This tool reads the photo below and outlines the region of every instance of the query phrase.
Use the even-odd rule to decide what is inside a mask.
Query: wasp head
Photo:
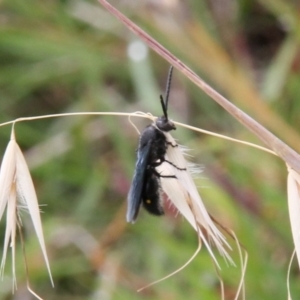
[[[162,117],[157,118],[156,123],[157,128],[163,131],[167,131],[166,132],[173,130],[176,130],[176,128],[173,122],[169,120],[166,116],[162,116]]]

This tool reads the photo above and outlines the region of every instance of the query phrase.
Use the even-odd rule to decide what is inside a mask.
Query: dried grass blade
[[[292,300],[292,298],[290,288],[290,276],[292,264],[294,257],[296,253],[296,252],[295,248],[290,259],[289,266],[288,265],[287,280],[287,288],[288,298],[286,299],[291,300]]]
[[[11,192],[10,197],[8,202],[7,213],[7,217],[6,228],[9,228],[10,234],[10,246],[12,250],[12,264],[13,284],[13,290],[17,288],[17,284],[15,268],[15,246],[16,234],[17,214],[17,202],[16,187],[14,183],[11,188]],[[6,236],[5,238],[5,243],[6,241]]]
[[[198,223],[197,216],[198,215],[194,214],[189,205],[190,198],[188,194],[184,188],[178,180],[174,178],[167,178],[161,177],[161,182],[163,191],[167,194],[170,200],[178,210],[188,221],[198,233],[200,238],[202,239],[210,254],[215,263],[219,266],[219,265],[215,256]],[[158,172],[162,175],[166,175],[168,176],[174,174],[174,169],[169,164],[165,162],[157,168]]]
[[[179,184],[177,179],[173,178],[163,178],[162,176],[161,181],[163,191],[168,195],[168,196],[171,201],[178,210],[187,220],[194,228],[196,231],[197,229],[197,225],[195,221],[195,219],[191,210],[190,209],[186,200],[187,198],[187,194],[182,185]],[[174,175],[173,168],[167,163],[165,162],[158,167],[157,168],[158,172],[162,175],[165,175],[170,176]]]
[[[51,282],[53,286],[54,286],[47,254],[45,244],[40,215],[39,207],[37,198],[34,187],[27,164],[23,155],[18,145],[17,144],[16,151],[16,171],[17,193],[27,205],[37,236],[46,264]]]
[[[12,204],[12,202],[15,202],[15,200],[11,198],[13,198],[13,194],[11,194],[9,198],[7,211],[6,212],[6,219],[7,217],[6,224],[5,235],[4,242],[2,258],[1,263],[1,276],[3,277],[4,270],[6,261],[8,246],[9,248],[9,243],[12,237],[13,225],[14,214]],[[14,275],[14,271],[13,269],[13,273]]]
[[[0,219],[1,221],[6,206],[8,203],[6,226],[4,242],[3,251],[0,269],[1,276],[3,277],[9,243],[10,239],[15,238],[12,234],[14,226],[13,224],[15,215],[13,211],[13,204],[14,202],[14,210],[16,210],[16,198],[15,189],[13,189],[15,173],[15,155],[16,143],[13,138],[9,143],[7,147],[4,155],[0,173]],[[15,284],[14,259],[14,255],[13,258],[13,275],[14,279],[13,281]]]
[[[300,268],[300,175],[295,171],[288,166],[288,178],[287,182],[288,190],[288,203],[290,220],[295,248],[299,266]]]
[[[240,294],[240,293],[242,289],[242,299],[245,300],[245,276],[247,267],[248,259],[248,254],[246,250],[244,248],[245,254],[245,256],[243,256],[242,249],[242,247],[237,237],[233,231],[231,231],[231,235],[233,236],[237,246],[239,254],[241,266],[241,276],[239,285],[234,300],[237,300]]]
[[[191,172],[183,154],[180,147],[174,145],[177,145],[177,143],[169,133],[165,133],[167,140],[170,145],[167,150],[167,154],[166,156],[167,160],[172,162],[176,167],[171,166],[173,172],[178,180],[179,185],[181,185],[186,194],[184,200],[176,200],[181,202],[183,201],[187,202],[186,207],[186,212],[181,211],[182,214],[187,215],[192,215],[192,217],[187,218],[194,228],[200,225],[208,232],[209,241],[207,242],[202,233],[201,228],[199,228],[199,232],[203,241],[210,251],[209,243],[211,241],[215,244],[219,251],[222,256],[232,263],[233,263],[231,259],[224,246],[228,247],[230,250],[230,247],[225,238],[218,228],[216,226],[210,217],[200,196],[198,192],[197,188],[191,175]],[[217,264],[213,255],[212,256]],[[186,171],[182,171],[183,168]],[[180,168],[181,170],[177,169]]]
[[[220,94],[203,80],[194,72],[169,51],[138,26],[105,0],[97,0],[103,6],[113,15],[117,18],[130,30],[139,37],[151,48],[172,65],[182,72],[187,77],[229,113],[258,137],[275,152],[286,162],[300,173],[300,155],[286,144],[279,139],[259,123],[249,116]]]
[[[229,261],[233,263],[224,246],[230,248],[225,238],[213,222],[208,213],[203,203],[193,180],[187,163],[180,149],[170,134],[165,133],[165,135],[169,144],[166,156],[167,161],[157,167],[157,171],[162,175],[161,179],[162,189],[166,193],[173,204],[195,229],[205,245],[216,265],[219,266],[219,265],[210,245],[211,240],[215,246],[216,245],[221,255]],[[203,229],[207,232],[208,238],[204,235]],[[167,177],[176,175],[174,178]]]
[[[11,187],[14,179],[15,173],[15,154],[16,144],[15,140],[10,140],[10,141],[6,149],[4,154],[0,172],[0,192],[1,190],[0,197],[0,220],[2,219],[3,213],[8,201],[10,192],[11,192]]]

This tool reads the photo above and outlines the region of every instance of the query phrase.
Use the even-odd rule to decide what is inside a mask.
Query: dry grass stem
[[[117,18],[129,29],[148,45],[152,49],[180,71],[215,101],[225,109],[229,113],[252,132],[282,158],[287,163],[300,174],[300,156],[298,153],[288,146],[274,135],[263,126],[229,101],[205,82],[194,72],[169,51],[119,11],[105,0],[98,0],[100,4],[106,8],[109,12]]]
[[[198,238],[199,244],[198,242],[198,246],[196,250],[193,254],[188,260],[186,263],[179,268],[173,272],[164,277],[153,282],[137,290],[137,292],[140,292],[145,289],[150,287],[167,279],[175,275],[181,271],[189,265],[194,259],[198,254],[200,252],[202,245],[201,240],[202,239]]]
[[[240,293],[242,289],[242,298],[243,300],[246,299],[245,292],[245,276],[247,267],[248,259],[248,254],[246,250],[244,248],[245,253],[245,257],[243,257],[242,248],[242,247],[238,239],[233,231],[230,231],[231,235],[233,236],[237,246],[239,254],[241,267],[241,276],[240,281],[236,295],[234,299],[235,300],[237,300],[240,294]]]
[[[201,249],[202,245],[202,241],[201,237],[200,226],[197,226],[196,231],[197,229],[198,245],[198,246],[196,250],[186,263],[179,268],[173,272],[162,278],[153,282],[138,290],[138,292],[139,292],[147,288],[165,280],[175,275],[179,272],[181,271],[189,265],[194,259],[197,256]],[[187,199],[187,203],[189,207],[193,213],[195,223],[197,223],[197,219],[196,215],[193,210],[192,203],[193,202],[189,199]]]
[[[216,137],[227,140],[245,145],[251,147],[258,149],[276,156],[278,156],[275,152],[269,149],[252,143],[236,139],[223,135],[212,132],[195,127],[185,124],[178,122],[173,122],[175,125],[183,127],[194,131],[199,132]]]
[[[151,113],[146,113],[139,111],[131,113],[115,112],[87,112],[69,113],[55,114],[38,116],[19,118],[6,122],[0,124],[0,126],[15,125],[16,123],[28,121],[33,121],[42,119],[63,117],[80,116],[126,116],[130,119],[128,120],[138,133],[140,132],[131,120],[132,117],[136,117],[145,118],[154,121],[158,117],[154,117]],[[262,146],[248,142],[236,139],[209,131],[203,129],[179,122],[173,121],[175,125],[195,131],[227,140],[246,145],[269,153],[277,156],[276,152]]]

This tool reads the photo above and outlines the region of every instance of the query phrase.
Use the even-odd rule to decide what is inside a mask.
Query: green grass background
[[[126,199],[135,165],[135,152],[139,136],[125,117],[100,117],[83,116],[40,120],[21,123],[16,126],[16,136],[30,167],[41,207],[44,231],[55,287],[51,287],[47,271],[27,212],[22,213],[27,258],[31,286],[44,299],[169,299],[220,299],[220,288],[214,267],[205,248],[188,267],[175,276],[137,294],[137,289],[168,274],[184,264],[197,248],[196,234],[186,221],[167,203],[165,216],[158,219],[142,211],[135,225],[125,223]],[[4,122],[20,117],[70,112],[92,111],[149,112],[155,115],[161,115],[159,96],[164,91],[169,65],[151,50],[143,61],[134,61],[128,55],[128,47],[138,39],[95,1],[73,1],[3,0],[0,5],[0,121]],[[291,0],[197,1],[128,1],[110,1],[114,5],[177,56],[217,90],[299,152],[300,105],[299,4]],[[190,147],[193,161],[206,167],[197,182],[199,190],[210,213],[223,224],[234,231],[249,253],[249,261],[246,276],[246,299],[286,299],[286,273],[293,246],[287,208],[286,168],[280,159],[254,149],[183,129],[178,129],[173,135],[182,144]],[[175,69],[168,114],[175,120],[240,139],[260,143],[256,138]],[[0,284],[0,299],[32,299],[26,288],[26,277],[20,245],[18,241],[17,262],[18,291],[11,295],[11,266],[8,260],[3,280]],[[226,265],[222,258],[218,257],[222,267],[221,274],[225,284],[225,299],[233,299],[239,281],[240,269]],[[291,273],[291,289],[295,300],[300,293],[298,264],[294,262]],[[3,154],[10,135],[10,126],[0,127],[0,149]],[[140,130],[149,123],[144,120],[133,119]],[[4,218],[0,225],[0,240],[4,240],[5,224]],[[238,265],[239,259],[234,243],[230,242],[233,247],[232,256]]]

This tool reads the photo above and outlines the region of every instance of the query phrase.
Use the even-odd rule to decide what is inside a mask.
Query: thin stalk
[[[200,88],[215,101],[220,105],[235,118],[252,132],[268,146],[292,168],[300,174],[300,155],[260,124],[229,101],[210,86],[204,81],[194,72],[189,68],[174,55],[134,23],[105,0],[98,0],[110,13],[120,20],[123,24],[140,38],[151,48],[180,71]]]

